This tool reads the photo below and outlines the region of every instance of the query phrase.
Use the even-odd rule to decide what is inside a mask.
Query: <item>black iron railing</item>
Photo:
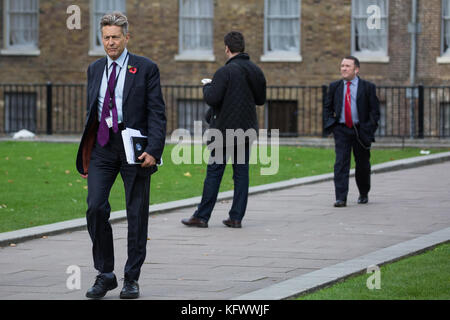
[[[26,129],[39,134],[81,134],[85,122],[86,108],[86,84],[56,84],[48,83],[46,84],[0,84],[0,133],[7,134]],[[382,137],[425,138],[450,138],[450,86],[418,86],[414,87],[396,86],[377,86],[377,95],[380,101],[381,117],[377,136]],[[268,86],[267,91],[267,104],[256,107],[260,128],[279,129],[280,136],[323,136],[322,119],[324,99],[328,86]],[[208,107],[203,100],[202,87],[189,85],[164,85],[162,89],[166,107],[168,134],[179,128],[194,130],[194,121],[203,121],[204,115]]]

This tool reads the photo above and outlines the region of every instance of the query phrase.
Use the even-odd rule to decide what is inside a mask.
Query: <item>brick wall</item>
[[[351,21],[351,1],[303,0],[301,12],[301,50],[302,62],[261,62],[260,58],[263,53],[264,0],[236,0],[230,1],[214,0],[214,62],[175,61],[174,57],[178,54],[178,0],[127,0],[127,15],[130,21],[131,40],[128,47],[131,52],[148,57],[158,63],[161,71],[161,79],[164,84],[199,84],[200,78],[212,76],[215,70],[225,63],[223,35],[232,29],[242,31],[246,37],[247,51],[251,57],[265,72],[269,85],[320,85],[339,78],[339,64],[342,57],[350,53]],[[88,56],[90,40],[90,0],[75,1],[82,11],[82,30],[70,30],[66,29],[67,7],[74,4],[74,0],[40,0],[39,46],[41,53],[38,57],[0,56],[0,82],[42,83],[47,81],[69,83],[81,83],[85,81],[85,74],[88,64],[100,57]],[[409,85],[410,34],[406,31],[411,14],[410,1],[390,0],[389,37],[389,63],[362,63],[361,76],[381,85]],[[418,38],[418,54],[417,81],[426,84],[448,85],[450,81],[450,65],[437,64],[436,59],[440,54],[441,36],[440,32],[441,0],[420,1],[419,17],[423,31]],[[0,14],[3,10],[3,1],[1,1]],[[0,19],[3,24],[3,14]]]
[[[441,32],[442,0],[434,0],[432,1],[419,1],[419,20],[422,24],[422,33],[418,35],[418,43],[417,58],[418,62],[417,67],[417,79],[419,83],[438,85],[444,84],[449,85],[450,81],[450,64],[438,64],[435,59],[441,55]]]

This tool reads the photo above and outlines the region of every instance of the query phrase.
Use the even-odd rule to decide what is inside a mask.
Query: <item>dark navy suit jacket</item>
[[[140,130],[142,134],[148,137],[148,145],[144,151],[153,156],[158,162],[161,158],[165,143],[166,131],[166,124],[165,105],[161,91],[159,70],[156,64],[147,58],[135,55],[130,53],[126,73],[124,87],[122,111],[123,109],[123,122],[126,127]],[[99,123],[98,118],[98,96],[101,84],[103,74],[108,59],[105,57],[94,62],[88,67],[87,74],[87,116],[84,130],[79,147],[77,155],[76,164],[77,170],[82,174],[87,174],[88,170],[91,152],[96,140],[98,127]],[[156,166],[152,168],[152,173],[157,170]]]
[[[359,132],[362,140],[370,146],[370,143],[375,141],[374,134],[378,127],[378,122],[380,117],[379,102],[376,93],[376,85],[358,77],[359,79],[357,94],[357,106],[360,128]],[[343,103],[344,81],[341,80],[330,83],[325,101],[324,110],[324,130],[326,134],[331,133],[334,127],[339,121],[341,115]]]

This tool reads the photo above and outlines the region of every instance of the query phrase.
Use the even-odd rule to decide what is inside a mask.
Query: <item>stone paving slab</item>
[[[82,230],[86,228],[86,218],[80,218],[71,220],[9,232],[0,233],[0,246],[10,245],[9,244],[49,235],[57,234],[69,231]],[[372,166],[372,173],[379,173],[399,170],[438,163],[450,160],[450,152],[428,155],[393,161]],[[278,190],[332,180],[333,173],[301,178],[297,178],[288,180],[249,188],[249,194],[268,193]],[[189,208],[196,205],[200,202],[201,197],[195,197],[187,199],[179,200],[149,206],[149,214],[167,212],[171,210],[178,210],[184,208]],[[304,197],[306,198],[313,197],[317,194],[303,191],[301,194],[291,193],[287,190],[286,193],[272,197],[270,201],[277,201],[279,210],[285,210],[289,203],[287,200],[292,197]],[[110,222],[126,221],[126,210],[111,212]],[[218,201],[223,201],[224,203],[233,197],[233,191],[228,191],[219,193]],[[270,210],[270,207],[264,206],[257,208],[257,210]],[[221,212],[221,207],[215,207],[216,212]],[[354,168],[350,172],[350,176],[354,176]],[[420,194],[415,196],[419,198]]]
[[[369,205],[358,205],[356,201],[358,196],[355,181],[351,178],[350,191],[347,208],[333,208],[334,190],[332,181],[283,188],[279,190],[251,195],[242,229],[227,229],[221,222],[226,216],[231,204],[228,200],[218,202],[207,229],[188,228],[181,224],[180,220],[191,215],[195,208],[189,207],[152,214],[149,219],[149,237],[147,257],[142,269],[140,281],[142,299],[229,299],[238,298],[275,285],[286,286],[285,281],[316,272],[314,278],[324,277],[332,280],[362,266],[347,262],[366,255],[364,262],[373,262],[366,256],[372,254],[376,257],[378,251],[418,238],[418,244],[423,238],[450,227],[450,161],[431,165],[391,172],[375,173],[372,177],[372,188]],[[96,273],[92,265],[90,237],[85,229],[68,232],[18,243],[15,247],[0,247],[0,299],[84,299],[85,292],[93,283]],[[123,277],[123,269],[126,259],[126,222],[122,221],[113,224],[115,244],[115,271],[119,280]],[[81,290],[69,290],[66,286],[67,268],[72,265],[80,266],[81,273]],[[120,281],[119,287],[107,294],[106,299],[117,299],[122,285]],[[326,273],[327,268],[341,264],[341,269]],[[279,299],[278,295],[268,295],[266,299]],[[434,241],[442,241],[441,237]]]
[[[372,266],[380,266],[387,263],[395,261],[407,256],[418,253],[442,243],[450,241],[450,227],[442,230],[382,249],[372,253],[328,267],[291,279],[287,280],[271,286],[233,298],[233,300],[273,300],[286,299],[304,293],[328,286],[352,275],[360,273]]]

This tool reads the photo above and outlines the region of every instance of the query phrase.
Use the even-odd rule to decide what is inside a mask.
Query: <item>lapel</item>
[[[335,111],[337,119],[340,119],[340,117],[342,110],[343,96],[344,82],[342,79],[337,86],[335,98],[336,98],[335,109]]]
[[[91,91],[90,89],[89,95],[90,94],[89,100],[91,105],[90,107],[91,107],[96,103],[99,92],[101,86],[102,78],[105,68],[107,61],[106,57],[105,57],[99,62],[97,67],[94,71],[93,87]]]
[[[362,79],[358,77],[358,81],[357,98],[356,97],[357,107],[358,113],[361,114],[361,110],[360,109],[362,105],[361,100],[362,95],[364,90],[364,84]]]
[[[133,87],[134,81],[139,71],[139,67],[137,61],[136,56],[130,53],[127,65],[125,65],[125,71],[126,73],[124,85],[123,99],[122,108],[125,109],[127,99],[131,89]],[[134,74],[130,72],[128,66],[135,67],[138,71]]]

